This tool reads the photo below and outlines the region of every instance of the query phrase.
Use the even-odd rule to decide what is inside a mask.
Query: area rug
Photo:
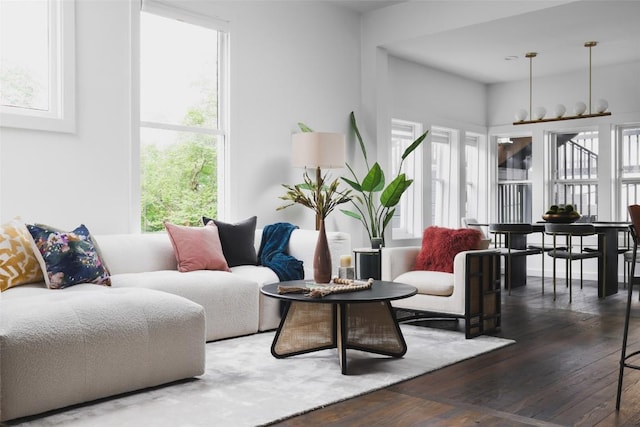
[[[409,349],[403,358],[396,359],[348,349],[349,375],[341,375],[336,349],[327,350],[281,359],[274,358],[270,352],[273,332],[208,343],[205,375],[195,379],[74,407],[17,423],[8,423],[9,426],[83,426],[206,426],[253,426],[264,425],[378,389],[511,344],[511,340],[482,336],[467,340],[463,333],[409,325],[401,325]]]

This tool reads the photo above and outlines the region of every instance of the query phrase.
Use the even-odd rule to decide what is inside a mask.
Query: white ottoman
[[[203,374],[205,366],[205,321],[203,307],[177,295],[145,289],[114,289],[93,285],[92,291],[53,290],[26,297],[0,299],[0,421],[12,419],[122,393],[158,385]]]

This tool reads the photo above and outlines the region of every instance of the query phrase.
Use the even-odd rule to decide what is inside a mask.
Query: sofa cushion
[[[146,288],[170,293],[184,297],[204,307],[206,322],[206,339],[209,341],[250,334],[258,331],[259,317],[259,287],[255,280],[250,280],[233,273],[224,271],[200,270],[182,273],[174,270],[137,273],[118,274],[112,275],[112,287],[117,288]],[[251,267],[257,269],[260,267]]]
[[[72,231],[67,232],[43,225],[35,225],[27,224],[27,228],[31,234],[33,251],[43,270],[45,282],[50,289],[58,289],[82,283],[91,283],[105,285],[110,285],[109,271],[100,256],[97,247],[94,243],[88,229],[82,224]]]
[[[203,227],[190,227],[177,225],[166,222],[164,223],[170,238],[178,264],[178,270],[181,272],[186,272],[198,270],[213,270],[230,271],[222,250],[218,229],[212,222]]]
[[[135,273],[168,270],[177,270],[177,262],[169,235],[165,232],[157,233],[138,233],[102,235],[92,236],[99,245],[105,262],[108,266],[112,275],[124,273]]]
[[[403,283],[416,287],[418,291],[418,294],[422,294],[438,296],[451,296],[454,289],[454,275],[450,273],[434,271],[411,271],[402,274],[395,279],[394,282]]]
[[[223,252],[229,267],[233,267],[241,265],[256,265],[258,261],[254,243],[257,220],[256,216],[251,217],[243,221],[236,223],[228,223],[202,216],[203,222],[206,226],[212,220],[218,228]]]
[[[25,225],[19,218],[15,218],[7,223],[0,226],[0,291],[4,291],[12,287],[42,281],[43,277],[42,269],[34,253],[32,246],[32,238]]]
[[[421,249],[416,259],[413,269],[418,270],[438,271],[452,273],[455,255],[460,252],[475,249],[479,247],[482,236],[481,232],[477,230],[468,228],[452,229],[442,227],[432,226],[424,230]]]
[[[203,374],[205,366],[205,327],[204,310],[200,305],[174,295],[145,289],[113,289],[102,286],[81,284],[57,291],[44,289],[42,295],[0,301],[0,353],[2,357],[2,377],[0,383],[0,421],[30,415],[117,394],[154,386]],[[84,287],[84,291],[75,290]]]

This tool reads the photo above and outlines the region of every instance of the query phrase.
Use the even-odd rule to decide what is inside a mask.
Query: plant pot
[[[329,283],[331,279],[332,268],[331,257],[325,229],[325,223],[322,219],[320,226],[313,261],[314,281],[317,283]]]
[[[384,244],[383,238],[379,237],[374,237],[372,238],[371,239],[371,248],[374,249],[380,249],[383,245],[384,247],[383,242]]]

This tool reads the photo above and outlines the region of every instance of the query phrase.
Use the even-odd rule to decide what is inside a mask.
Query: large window
[[[406,158],[403,164],[403,171],[409,179],[414,179],[413,183],[403,195],[392,219],[392,239],[415,238],[421,236],[422,228],[422,146],[419,146],[412,154]],[[392,176],[396,176],[398,172],[396,168],[400,164],[402,154],[422,133],[422,124],[394,119],[392,123],[391,158],[391,163],[393,167]]]
[[[147,232],[163,230],[163,220],[182,225],[200,224],[202,215],[217,218],[223,201],[226,132],[225,105],[226,34],[218,29],[217,22],[165,7],[154,7],[146,2],[141,13],[140,36],[140,153],[142,230]]]
[[[530,177],[532,165],[532,137],[498,137],[498,147],[497,159],[498,167],[498,222],[511,223],[523,223],[532,221],[532,183]]]
[[[451,129],[433,127],[431,131],[431,153],[432,211],[432,225],[446,226],[450,226],[451,222],[450,213],[450,188],[451,178],[450,174],[451,168],[450,151],[451,143],[456,137],[456,132]],[[457,223],[458,218],[454,219]]]
[[[618,137],[621,169],[621,177],[619,216],[620,220],[628,220],[628,213],[627,209],[629,205],[640,203],[640,126],[620,128]]]
[[[573,204],[585,219],[592,220],[597,220],[598,186],[598,134],[595,130],[585,132],[556,134],[553,143],[551,163],[552,185],[552,203],[558,205]]]
[[[74,31],[75,25],[73,0],[30,0],[28,1],[0,1],[0,120],[3,126],[55,131],[71,132],[75,130],[74,88],[75,82],[75,48]]]
[[[480,156],[479,147],[481,136],[480,134],[466,133],[465,140],[465,149],[464,154],[465,166],[465,179],[466,181],[463,206],[463,217],[472,218],[479,218],[480,214],[479,201],[480,203],[480,195],[479,186],[481,181],[480,170]]]

